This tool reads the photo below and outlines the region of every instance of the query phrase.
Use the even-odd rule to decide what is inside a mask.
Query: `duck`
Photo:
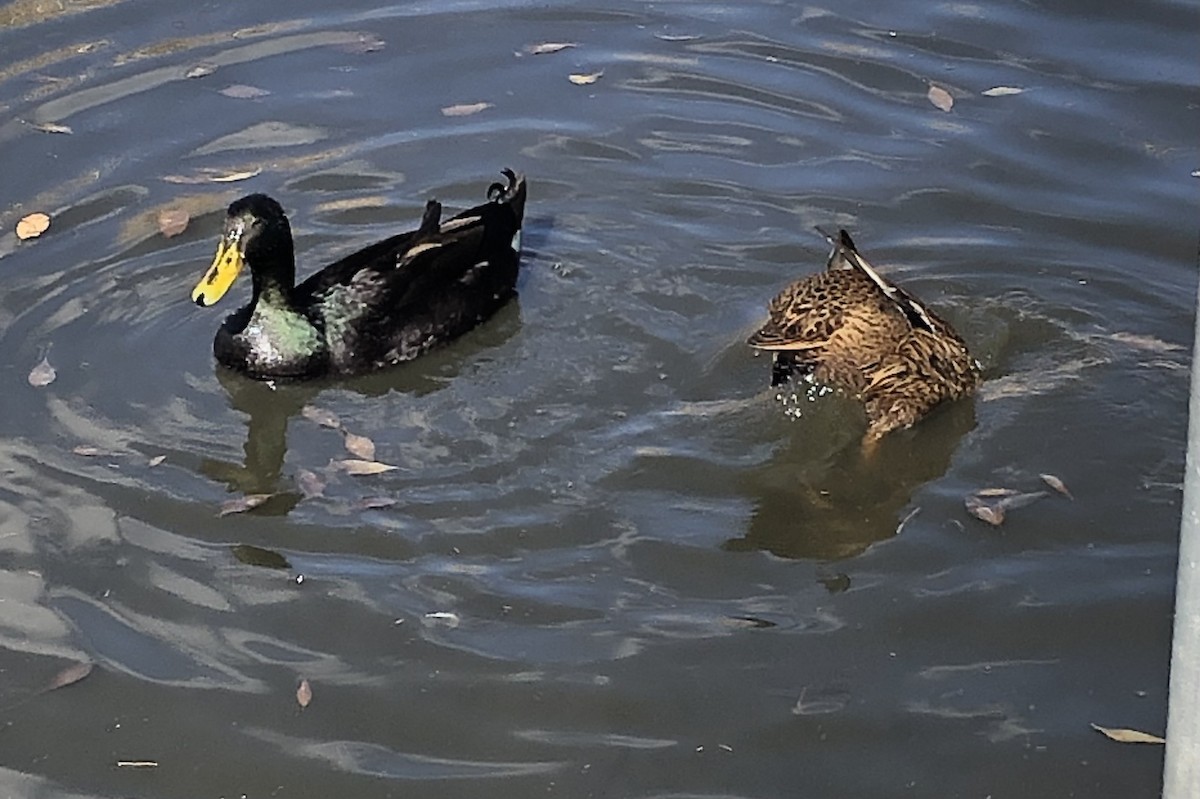
[[[486,202],[443,220],[441,203],[429,199],[417,229],[395,235],[345,256],[296,285],[295,249],[289,221],[280,203],[265,194],[251,194],[234,201],[228,208],[216,256],[192,292],[192,301],[208,308],[222,298],[245,268],[249,268],[252,284],[250,301],[224,321],[214,337],[213,352],[218,364],[259,380],[300,380],[371,373],[416,358],[480,325],[516,295],[526,187],[524,176],[504,168],[505,183],[495,182],[486,191]]]
[[[773,353],[772,386],[780,386],[796,372],[861,401],[868,421],[863,443],[868,449],[893,431],[910,428],[941,403],[971,396],[981,382],[981,367],[955,329],[912,294],[883,277],[861,254],[845,229],[835,237],[818,230],[832,244],[825,271],[795,280],[769,302],[767,320],[746,341],[754,350]]]

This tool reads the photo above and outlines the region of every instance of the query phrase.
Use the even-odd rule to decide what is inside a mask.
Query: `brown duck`
[[[771,385],[783,384],[795,370],[811,375],[815,381],[846,392],[863,403],[869,424],[863,443],[872,444],[893,430],[911,427],[941,402],[969,396],[980,383],[980,367],[954,329],[909,293],[882,277],[859,253],[848,233],[841,229],[837,238],[824,234],[833,246],[825,271],[793,282],[769,303],[767,322],[747,340],[752,347],[775,353]]]

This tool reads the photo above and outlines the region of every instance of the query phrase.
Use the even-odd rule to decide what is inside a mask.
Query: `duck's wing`
[[[750,346],[765,350],[798,352],[819,350],[828,344],[832,336],[858,316],[878,315],[880,303],[875,285],[856,270],[836,270],[811,275],[793,283],[772,299],[768,306],[768,318],[760,328],[746,340]]]

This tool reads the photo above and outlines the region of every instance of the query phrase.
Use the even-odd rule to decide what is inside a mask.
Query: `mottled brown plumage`
[[[979,365],[953,328],[912,296],[878,274],[860,254],[844,229],[837,238],[828,237],[833,247],[825,271],[793,282],[769,303],[767,322],[747,340],[750,346],[775,353],[772,386],[784,382],[795,369],[811,374],[817,382],[839,389],[863,401],[868,421],[867,442],[875,441],[894,430],[910,427],[942,401],[969,396],[980,383]]]

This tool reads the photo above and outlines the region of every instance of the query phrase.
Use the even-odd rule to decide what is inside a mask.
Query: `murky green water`
[[[110,1],[0,6],[0,277],[0,469],[0,785],[5,796],[840,797],[1141,797],[1157,792],[1162,751],[1107,742],[1089,724],[1163,732],[1196,267],[1198,154],[1194,4],[961,4],[609,3],[195,4]],[[475,203],[503,165],[526,171],[531,183],[520,299],[482,329],[416,364],[355,382],[274,389],[216,371],[209,350],[216,325],[248,295],[243,282],[218,310],[192,307],[187,295],[211,256],[226,203],[249,190],[270,192],[291,212],[303,272],[416,222],[429,195],[456,209]],[[742,345],[774,291],[824,262],[814,225],[850,228],[866,255],[956,323],[987,367],[983,393],[860,455],[861,414],[838,398],[776,397],[766,362]],[[963,497],[980,488],[1042,489],[1039,473],[1060,475],[1076,499],[1050,495],[992,528],[965,512]],[[342,436],[301,414],[306,404],[334,413],[397,471],[358,478],[327,468],[345,455]],[[71,661],[97,664],[78,685],[37,694]],[[34,210],[53,217],[40,240],[17,242],[15,222]],[[254,492],[275,495],[252,513],[218,517],[220,503]],[[189,211],[187,231],[166,239],[156,219],[168,207]],[[289,569],[253,565],[241,545],[284,555]],[[45,353],[58,377],[39,389],[25,379]],[[941,112],[926,97],[931,82],[951,92],[953,109]],[[327,483],[318,497],[303,493],[308,470]],[[548,55],[529,52],[546,41],[576,45]],[[313,702],[301,711],[294,696],[304,678]]]

